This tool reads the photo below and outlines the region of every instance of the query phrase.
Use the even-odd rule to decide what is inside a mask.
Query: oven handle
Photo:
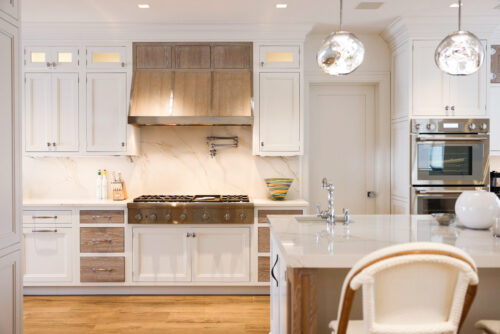
[[[418,135],[417,138],[418,141],[484,141],[488,140],[488,137],[482,136],[459,136],[441,135],[435,136],[437,135]]]
[[[459,191],[449,190],[431,191],[433,190],[416,190],[416,193],[419,194],[460,194],[464,191],[467,191],[465,190]]]

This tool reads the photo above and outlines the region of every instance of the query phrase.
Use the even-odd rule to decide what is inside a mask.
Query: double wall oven
[[[488,189],[489,181],[489,119],[412,119],[411,124],[411,178],[412,188],[411,213],[416,214],[445,213],[453,213],[456,199],[464,191],[469,190]]]

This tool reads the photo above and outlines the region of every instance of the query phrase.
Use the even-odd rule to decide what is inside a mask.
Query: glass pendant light
[[[473,34],[467,31],[461,31],[461,16],[462,0],[459,0],[458,7],[458,31],[454,32],[441,41],[435,52],[435,61],[438,67],[444,72],[451,75],[462,76],[473,74],[480,68],[484,60],[485,53],[484,48],[480,40]]]
[[[331,33],[323,42],[317,54],[317,63],[321,70],[327,74],[336,76],[349,74],[359,67],[363,61],[365,52],[363,43],[353,34],[342,30],[343,0],[340,0],[340,24],[339,31]]]

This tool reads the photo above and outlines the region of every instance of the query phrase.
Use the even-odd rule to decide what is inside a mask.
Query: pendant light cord
[[[462,23],[461,21],[462,17],[461,13],[462,9],[462,0],[459,0],[459,5],[458,12],[459,10],[458,17],[459,15],[458,22],[458,30],[461,31],[461,27]]]
[[[340,0],[340,18],[339,31],[342,31],[342,25],[343,21],[342,23],[343,15],[343,0]]]

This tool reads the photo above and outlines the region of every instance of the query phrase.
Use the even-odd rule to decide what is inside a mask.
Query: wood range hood
[[[180,43],[146,42],[135,42],[133,46],[133,80],[128,123],[136,126],[203,125],[226,125],[249,126],[253,125],[252,104],[252,64],[253,44],[248,42]]]

